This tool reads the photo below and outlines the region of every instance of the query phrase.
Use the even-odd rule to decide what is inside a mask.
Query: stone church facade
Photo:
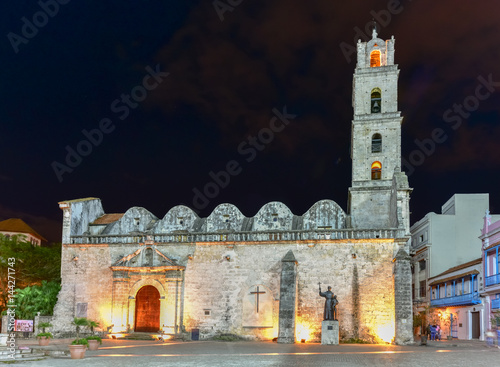
[[[318,282],[324,292],[329,284],[339,300],[338,311],[341,338],[359,338],[372,341],[394,341],[400,345],[412,342],[411,276],[409,258],[409,189],[407,177],[401,170],[401,115],[397,108],[397,82],[399,71],[394,62],[394,38],[384,41],[374,32],[371,41],[357,43],[358,55],[353,84],[352,159],[352,181],[347,212],[331,200],[320,200],[301,216],[293,214],[282,202],[272,202],[264,205],[254,217],[246,217],[232,204],[221,204],[205,219],[186,206],[175,206],[161,219],[143,208],[133,207],[123,214],[105,214],[100,199],[92,198],[65,201],[58,203],[63,212],[62,287],[54,313],[54,329],[60,332],[72,330],[71,321],[76,315],[99,321],[104,330],[119,333],[139,331],[179,334],[198,328],[202,339],[222,334],[234,334],[248,338],[268,340],[277,337],[279,342],[292,343],[301,338],[317,342],[320,338],[324,299],[318,295]]]

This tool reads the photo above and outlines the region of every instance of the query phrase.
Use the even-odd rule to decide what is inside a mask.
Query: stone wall
[[[63,285],[55,311],[54,330],[72,330],[70,323],[77,311],[77,303],[88,303],[87,317],[100,322],[103,329],[117,323],[116,316],[131,319],[128,299],[148,279],[162,282],[166,293],[167,312],[175,312],[172,293],[179,292],[182,298],[177,305],[178,322],[182,322],[187,330],[198,328],[203,339],[223,333],[230,333],[249,338],[270,339],[277,336],[278,327],[281,260],[291,249],[297,261],[297,281],[298,287],[296,320],[297,328],[311,333],[308,340],[319,340],[324,301],[318,294],[318,282],[322,283],[323,291],[330,284],[339,301],[338,310],[342,338],[357,337],[368,340],[380,340],[380,335],[394,334],[395,312],[394,307],[393,258],[396,244],[391,240],[374,239],[370,241],[342,240],[332,241],[326,240],[293,242],[239,243],[157,244],[156,249],[185,267],[184,282],[179,289],[165,280],[165,274],[134,277],[126,280],[122,290],[113,292],[113,276],[110,266],[124,256],[137,250],[138,245],[64,245],[62,261]],[[265,301],[272,315],[272,327],[246,326],[243,314],[243,305],[257,285],[261,291],[271,292],[272,296]],[[161,320],[171,325],[172,315],[163,315]]]

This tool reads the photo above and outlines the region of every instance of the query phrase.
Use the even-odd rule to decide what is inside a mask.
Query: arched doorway
[[[149,285],[141,288],[137,293],[136,299],[135,320],[135,332],[157,332],[160,328],[160,295],[158,291],[154,286]]]

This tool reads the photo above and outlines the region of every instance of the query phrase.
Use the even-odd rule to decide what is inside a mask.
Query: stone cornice
[[[134,244],[142,244],[146,241],[151,241],[156,244],[161,243],[243,243],[269,243],[298,242],[305,243],[321,241],[324,242],[331,242],[340,241],[347,242],[370,240],[385,242],[387,240],[405,240],[409,238],[405,233],[404,229],[342,229],[340,230],[291,231],[236,232],[216,233],[153,234],[135,235],[101,235],[73,236],[70,238],[71,244],[64,244],[65,246],[74,245],[97,245],[118,243],[119,244],[129,243]]]

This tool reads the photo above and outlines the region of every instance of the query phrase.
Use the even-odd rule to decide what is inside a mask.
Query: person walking
[[[431,325],[430,328],[431,337],[431,341],[435,341],[436,335],[436,325]]]

